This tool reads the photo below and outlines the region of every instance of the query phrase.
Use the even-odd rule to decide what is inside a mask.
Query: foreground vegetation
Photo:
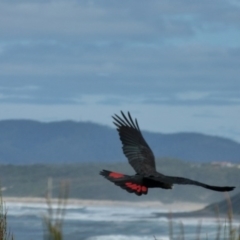
[[[47,193],[46,199],[46,203],[48,207],[47,213],[43,217],[43,222],[44,240],[63,240],[63,230],[64,216],[67,204],[68,194],[68,183],[66,182],[61,185],[59,193],[58,200],[58,207],[55,209],[52,208],[52,200]],[[215,236],[208,237],[208,233],[201,232],[201,221],[196,228],[196,235],[194,239],[199,240],[207,240],[211,239],[220,240],[240,240],[240,227],[234,227],[233,222],[233,214],[232,212],[230,198],[228,198],[227,203],[229,207],[227,215],[227,221],[222,225],[218,216],[218,212],[216,210],[216,218],[218,222],[218,227]],[[7,213],[1,195],[0,198],[0,240],[16,240],[13,234],[9,231],[8,226],[7,217]],[[179,239],[180,240],[184,240],[187,236],[184,229],[184,226],[180,221],[178,226],[174,225],[170,215],[169,222],[169,240]],[[153,236],[152,240],[161,240],[161,238],[157,238]]]
[[[3,202],[2,196],[0,191],[0,240],[14,240],[14,238],[13,234],[9,231],[8,227],[7,216],[7,212]]]
[[[240,225],[236,227],[237,226],[233,226],[233,214],[231,206],[231,202],[229,197],[227,197],[226,202],[228,206],[227,217],[224,224],[222,224],[219,216],[218,207],[216,209],[216,220],[218,224],[217,227],[217,231],[215,235],[210,237],[209,236],[207,232],[202,232],[202,222],[200,219],[199,223],[196,228],[196,234],[194,239],[199,240],[208,240],[212,239],[217,240],[240,240]],[[176,239],[180,240],[184,240],[186,236],[185,235],[184,225],[180,221],[178,226],[174,226],[171,218],[170,216],[169,223],[169,240],[172,240]],[[160,239],[156,239],[155,237],[155,240],[162,240]]]

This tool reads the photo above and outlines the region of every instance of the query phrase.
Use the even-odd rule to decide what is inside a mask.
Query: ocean
[[[159,212],[166,212],[166,209],[139,206],[135,207],[129,206],[116,206],[112,205],[108,206],[68,205],[65,214],[63,226],[64,239],[70,240],[156,240],[166,240],[170,239],[171,233],[171,223],[173,227],[172,235],[174,239],[180,239],[184,231],[184,240],[197,239],[199,228],[199,224],[201,221],[201,239],[206,239],[210,240],[216,238],[216,233],[218,228],[218,224],[215,218],[200,219],[188,218],[173,220],[171,221],[166,217],[156,218],[154,213]],[[43,203],[6,203],[8,219],[8,227],[13,234],[14,232],[15,240],[44,240],[43,216],[47,214],[47,206]],[[222,232],[228,229],[223,227]],[[223,225],[225,220],[221,220]],[[239,223],[234,222],[235,226]]]

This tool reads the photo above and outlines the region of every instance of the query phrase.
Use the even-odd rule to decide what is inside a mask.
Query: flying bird
[[[154,154],[143,137],[138,124],[137,119],[133,120],[129,112],[127,117],[121,110],[122,117],[115,114],[113,117],[114,121],[113,123],[116,125],[122,145],[123,152],[127,158],[130,164],[136,172],[136,175],[131,176],[116,172],[106,170],[102,170],[100,174],[113,183],[131,193],[135,193],[136,195],[140,196],[148,193],[148,188],[155,188],[172,189],[174,184],[194,185],[221,192],[231,191],[236,187],[230,187],[226,186],[224,187],[208,185],[204,183],[181,177],[167,176],[157,172],[156,167]]]

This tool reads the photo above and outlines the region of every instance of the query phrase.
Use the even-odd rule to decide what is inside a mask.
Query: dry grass
[[[67,204],[68,194],[69,190],[69,186],[68,182],[63,182],[59,189],[59,193],[57,205],[55,208],[53,205],[52,200],[49,194],[47,194],[46,201],[48,208],[46,215],[43,216],[44,238],[46,240],[63,240],[63,225],[65,212]],[[232,207],[230,199],[228,195],[226,195],[226,199],[228,206],[227,218],[225,223],[222,223],[219,214],[218,208],[216,208],[216,213],[217,229],[216,236],[210,238],[216,240],[240,240],[240,226],[238,227],[234,226],[233,221],[233,216]],[[0,192],[0,240],[14,240],[13,234],[8,230],[7,219],[7,213]],[[180,221],[177,227],[173,222],[172,215],[173,214],[169,213],[169,240],[182,240],[186,239],[184,225]],[[210,239],[207,233],[202,233],[202,223],[200,220],[196,228],[196,235],[194,239],[199,240],[205,240]],[[154,240],[159,240],[154,236]]]
[[[218,240],[240,240],[240,225],[237,227],[233,225],[233,216],[231,200],[228,194],[225,195],[225,196],[228,207],[227,217],[224,224],[220,222],[222,221],[221,220],[219,216],[219,211],[217,206],[216,211],[217,231],[215,237],[211,237],[211,239]],[[184,226],[182,222],[179,222],[179,229],[176,229],[173,225],[172,215],[173,214],[169,213],[169,240],[183,240],[185,239],[185,235]],[[202,233],[202,223],[200,220],[196,228],[196,234],[195,239],[198,240],[209,240],[208,233],[205,233],[205,237],[200,237],[204,235],[204,233]],[[179,231],[178,232],[177,234],[174,234],[175,230]],[[157,239],[154,235],[154,239],[157,240]],[[240,208],[240,204],[239,202],[239,206]]]
[[[0,240],[14,240],[14,237],[12,233],[8,230],[7,217],[7,213],[6,208],[3,202],[1,192],[0,190]]]
[[[44,233],[44,239],[47,240],[63,240],[63,233],[62,229],[64,218],[65,211],[67,203],[69,189],[69,185],[67,182],[63,182],[60,187],[58,199],[57,208],[54,208],[52,202],[51,198],[47,193],[46,201],[48,208],[47,214],[43,217]]]

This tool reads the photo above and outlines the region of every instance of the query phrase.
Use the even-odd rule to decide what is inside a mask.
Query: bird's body
[[[211,190],[223,192],[224,191],[230,191],[234,189],[234,187],[221,187],[208,185],[200,182],[185,178],[179,177],[166,176],[158,172],[157,172],[156,168],[154,155],[152,151],[144,139],[139,128],[137,120],[133,121],[133,120],[129,112],[127,117],[122,111],[122,118],[117,115],[113,116],[114,121],[113,123],[117,126],[117,130],[121,141],[123,146],[122,147],[123,151],[129,162],[136,172],[136,175],[131,176],[120,173],[110,171],[106,170],[102,170],[100,174],[110,181],[131,193],[135,193],[137,195],[147,194],[149,188],[156,188],[171,189],[174,184],[184,184],[200,186]]]

